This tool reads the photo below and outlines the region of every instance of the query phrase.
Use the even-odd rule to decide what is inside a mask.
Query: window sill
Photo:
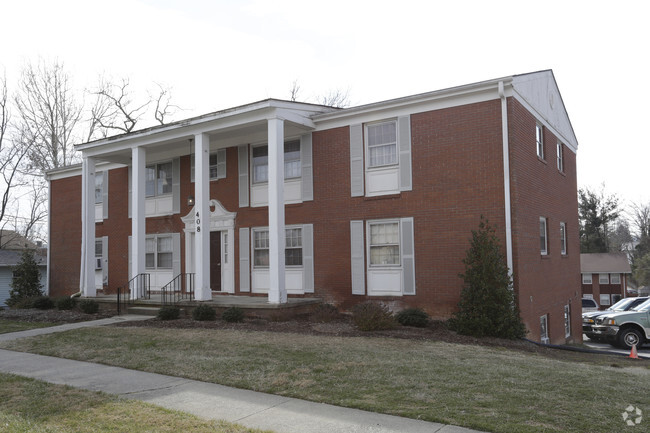
[[[544,158],[539,156],[538,154],[537,156],[537,160],[546,165],[548,165],[548,163]]]
[[[369,201],[373,200],[390,199],[400,198],[401,197],[401,193],[400,192],[394,193],[396,192],[391,192],[389,193],[381,195],[365,196],[364,195],[364,200],[368,200]]]

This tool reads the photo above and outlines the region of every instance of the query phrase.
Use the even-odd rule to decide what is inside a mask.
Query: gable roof
[[[38,249],[38,247],[35,243],[31,241],[14,231],[10,230],[0,230],[0,249],[11,250]]]
[[[589,253],[580,255],[581,267],[581,273],[589,274],[590,273],[631,273],[631,269],[626,253]]]
[[[10,267],[15,266],[21,261],[22,251],[18,250],[10,250],[0,249],[0,267]],[[40,254],[34,253],[34,258],[38,266],[46,266],[46,257]]]

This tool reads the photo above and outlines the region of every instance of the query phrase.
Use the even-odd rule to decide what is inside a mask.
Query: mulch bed
[[[114,316],[114,312],[101,312],[94,314],[87,314],[77,310],[60,310],[52,309],[48,310],[28,309],[6,309],[0,311],[0,319],[29,322],[66,323],[70,323],[93,320]]]

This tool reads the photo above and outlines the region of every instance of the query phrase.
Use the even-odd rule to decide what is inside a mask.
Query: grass
[[[0,432],[49,432],[66,433],[107,431],[132,432],[203,432],[232,433],[260,432],[237,425],[221,421],[206,421],[194,416],[160,408],[156,406],[136,401],[122,399],[104,394],[81,390],[6,374],[0,374]]]
[[[495,432],[611,432],[626,429],[620,414],[630,404],[650,413],[650,395],[647,391],[650,375],[647,362],[641,361],[633,367],[623,359],[604,357],[603,365],[554,359],[532,353],[495,348],[426,341],[359,337],[349,338],[225,330],[126,328],[98,327],[2,343],[5,348],[120,366],[327,403]]]
[[[47,327],[57,325],[56,323],[40,322],[36,322],[16,321],[12,320],[0,319],[0,334],[15,332],[32,329],[39,328]]]

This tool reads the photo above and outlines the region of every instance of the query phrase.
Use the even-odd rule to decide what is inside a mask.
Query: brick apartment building
[[[586,254],[581,254],[581,259],[582,297],[593,299],[598,303],[600,309],[605,309],[619,301],[621,299],[627,297],[627,285],[628,277],[631,273],[631,267],[626,253],[590,253]]]
[[[576,172],[577,141],[551,70],[502,78],[345,109],[270,99],[152,128],[78,145],[84,163],[48,172],[50,191],[49,285],[52,296],[82,291],[85,296],[96,296],[98,288],[109,294],[138,274],[149,273],[153,291],[183,273],[194,273],[197,301],[211,299],[213,292],[267,297],[270,303],[285,303],[288,296],[319,297],[344,309],[368,299],[386,302],[394,311],[410,306],[422,308],[436,318],[448,318],[457,307],[462,286],[459,275],[472,232],[483,214],[496,228],[513,277],[521,313],[531,339],[558,342],[581,340],[581,294]]]

